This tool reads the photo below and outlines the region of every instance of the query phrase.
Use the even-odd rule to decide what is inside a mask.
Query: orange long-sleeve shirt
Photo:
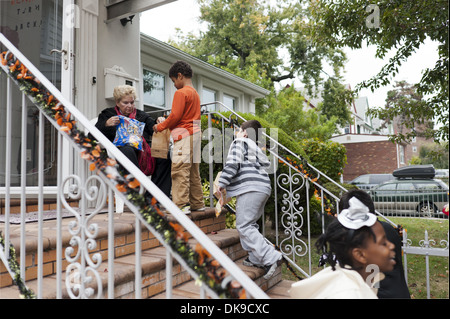
[[[165,121],[157,125],[158,133],[166,129],[170,129],[174,141],[176,141],[200,131],[200,123],[196,124],[194,121],[201,121],[200,102],[200,97],[196,90],[190,86],[185,86],[175,92],[172,105],[171,113]]]

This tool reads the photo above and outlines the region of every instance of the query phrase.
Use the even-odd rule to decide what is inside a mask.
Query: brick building
[[[342,144],[346,147],[348,164],[344,167],[343,180],[346,182],[350,181],[359,176],[365,174],[392,173],[396,168],[408,165],[411,154],[408,150],[412,146],[405,144],[396,144],[390,141],[387,136],[383,135],[367,134],[346,134],[333,137],[332,140]]]

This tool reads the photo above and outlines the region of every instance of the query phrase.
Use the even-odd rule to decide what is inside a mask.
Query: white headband
[[[349,201],[349,208],[342,211],[337,217],[339,222],[345,227],[351,229],[358,229],[364,226],[373,226],[377,220],[375,214],[370,213],[368,207],[366,206],[359,200],[355,197],[352,197]]]

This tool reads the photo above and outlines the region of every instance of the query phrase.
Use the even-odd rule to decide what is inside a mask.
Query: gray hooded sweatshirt
[[[248,138],[237,138],[231,143],[228,155],[227,160],[219,180],[219,187],[226,188],[228,197],[233,197],[248,192],[260,192],[271,195],[271,184],[270,179],[266,171],[270,166],[270,162],[267,157],[254,141]]]

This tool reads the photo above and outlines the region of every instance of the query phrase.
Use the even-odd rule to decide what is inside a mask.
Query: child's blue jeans
[[[281,257],[281,253],[275,249],[273,245],[268,244],[263,236],[259,231],[259,226],[257,222],[262,215],[263,215],[265,204],[269,197],[267,194],[260,192],[247,192],[236,197],[236,227],[238,231],[243,249],[247,251],[249,255],[249,260],[254,264],[260,266],[266,266],[271,265],[278,261]]]

